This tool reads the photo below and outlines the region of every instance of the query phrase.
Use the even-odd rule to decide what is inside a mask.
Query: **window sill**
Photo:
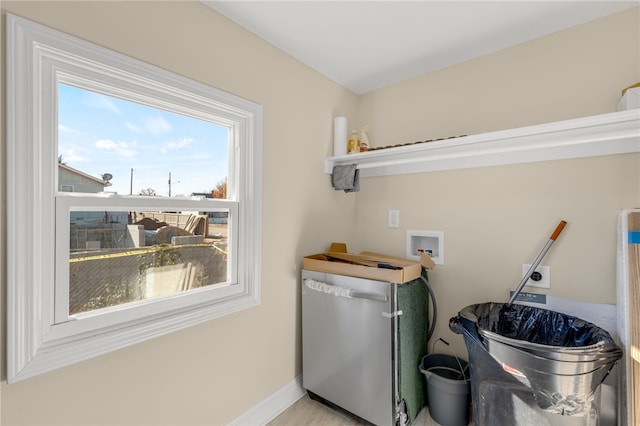
[[[335,165],[357,164],[361,177],[383,176],[512,164],[640,152],[640,109],[619,112],[544,124],[423,143],[334,157],[329,157],[324,160],[324,172],[331,174]]]

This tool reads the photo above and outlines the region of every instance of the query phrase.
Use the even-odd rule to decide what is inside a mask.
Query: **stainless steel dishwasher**
[[[417,289],[419,294],[406,295],[413,305],[423,308],[408,307],[412,313],[426,319],[426,301],[420,280],[411,285],[399,285],[387,282],[307,270],[302,271],[303,381],[303,386],[313,398],[320,399],[376,425],[403,425],[409,422],[401,385],[401,370],[405,368],[404,392],[417,401],[412,408],[411,420],[424,403],[424,387],[418,367],[422,355],[426,354],[426,330],[415,330],[414,324],[406,323],[404,328],[399,326],[399,318],[407,319],[409,313],[398,310],[398,288]],[[412,345],[401,352],[400,334],[410,336],[404,338]],[[426,329],[425,322],[419,322],[420,329]]]

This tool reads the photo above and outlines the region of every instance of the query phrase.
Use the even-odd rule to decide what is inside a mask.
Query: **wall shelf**
[[[512,164],[640,152],[640,109],[618,112],[544,124],[423,143],[326,158],[324,162],[324,173],[332,173],[334,165],[357,164],[361,177],[383,176]]]

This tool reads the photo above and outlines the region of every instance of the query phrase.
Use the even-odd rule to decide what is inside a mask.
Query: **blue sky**
[[[160,196],[169,196],[169,173],[171,173],[171,196],[188,195],[194,192],[208,192],[227,177],[228,169],[228,129],[223,126],[108,96],[66,85],[60,84],[58,88],[58,153],[66,165],[98,178],[105,173],[113,174],[112,186],[106,189],[122,195],[129,195],[131,171],[133,167],[133,195],[150,187]]]

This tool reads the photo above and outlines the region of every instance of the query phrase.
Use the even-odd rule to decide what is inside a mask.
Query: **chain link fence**
[[[227,281],[227,257],[225,251],[225,242],[213,244],[198,244],[174,246],[170,245],[162,245],[140,248],[127,248],[78,252],[71,254],[69,265],[69,315],[178,292]],[[100,233],[111,241],[118,241],[116,233]]]

